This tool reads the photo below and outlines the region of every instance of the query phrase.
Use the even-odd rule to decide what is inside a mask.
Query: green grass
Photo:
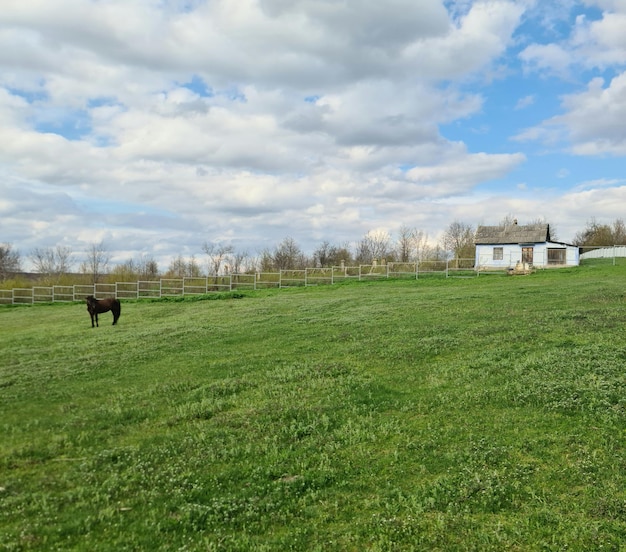
[[[222,300],[124,302],[118,326],[112,327],[110,313],[101,316],[101,327],[93,330],[84,304],[0,308],[0,550],[257,550],[382,551],[417,550],[620,550],[626,540],[626,341],[625,266],[593,265],[516,277],[495,276],[470,279],[388,281],[245,293]]]

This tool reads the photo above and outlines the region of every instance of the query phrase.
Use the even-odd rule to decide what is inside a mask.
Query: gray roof
[[[478,226],[475,236],[475,244],[513,244],[542,243],[550,241],[550,237],[549,224],[533,224],[525,226],[518,225],[516,223],[504,226]]]

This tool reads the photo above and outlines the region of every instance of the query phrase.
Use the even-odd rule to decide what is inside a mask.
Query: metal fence
[[[615,266],[618,258],[626,258],[626,245],[614,245],[612,246],[585,246],[580,248],[580,259],[581,263],[601,259],[612,259],[612,262]]]
[[[330,285],[351,280],[365,281],[370,280],[395,278],[416,279],[428,277],[474,277],[478,275],[473,266],[473,259],[454,259],[452,260],[431,260],[409,263],[376,263],[369,265],[347,266],[337,266],[326,268],[310,268],[295,270],[281,270],[277,272],[264,272],[177,278],[164,278],[157,280],[126,282],[66,285],[40,286],[0,290],[0,304],[8,305],[83,301],[89,294],[98,298],[115,297],[122,299],[142,299],[199,295],[216,292],[227,292],[241,290],[254,290],[324,285]]]

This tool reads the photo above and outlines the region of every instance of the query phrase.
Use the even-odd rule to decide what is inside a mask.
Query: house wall
[[[577,246],[567,245],[559,243],[547,242],[546,243],[536,244],[534,251],[534,265],[541,267],[553,266],[548,264],[548,249],[565,249],[566,253],[565,266],[579,266],[579,249]]]
[[[579,247],[550,242],[539,243],[526,245],[512,244],[502,244],[476,245],[476,257],[475,261],[478,268],[501,268],[503,269],[513,267],[522,260],[522,248],[532,246],[534,250],[533,253],[533,265],[536,267],[548,267],[548,249],[557,248],[566,250],[566,255],[565,266],[578,266],[579,262]],[[494,260],[493,255],[493,251],[495,247],[503,247],[503,256],[502,260]]]

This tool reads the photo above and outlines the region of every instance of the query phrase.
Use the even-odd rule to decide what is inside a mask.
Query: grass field
[[[112,327],[110,313],[100,316],[101,327],[92,329],[83,303],[0,308],[0,550],[121,551],[125,550],[384,551],[419,550],[624,550],[626,546],[626,266],[601,265],[541,272],[528,276],[483,276],[471,279],[388,281],[249,293],[220,300],[123,302],[119,324]]]

